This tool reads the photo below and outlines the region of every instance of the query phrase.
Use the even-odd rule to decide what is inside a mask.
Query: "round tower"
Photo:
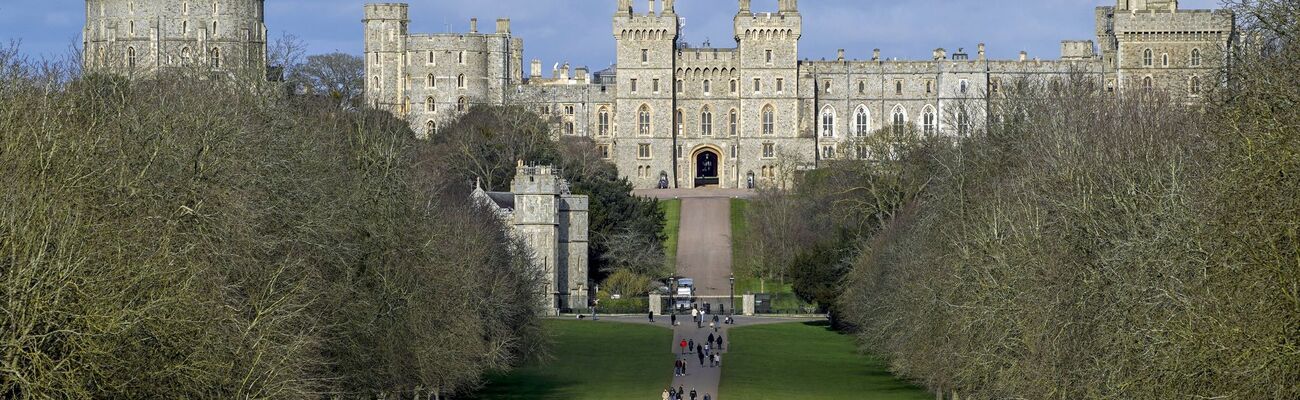
[[[196,67],[224,71],[250,70],[264,73],[266,66],[267,31],[264,20],[264,0],[86,0],[86,23],[83,30],[83,62],[86,69],[123,73],[131,75],[151,73],[163,68],[182,67]]]

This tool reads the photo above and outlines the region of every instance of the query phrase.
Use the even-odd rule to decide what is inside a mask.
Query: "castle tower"
[[[559,247],[560,180],[550,166],[527,166],[521,161],[518,166],[516,176],[511,186],[515,201],[514,224],[517,235],[524,240],[533,251],[534,263],[542,269],[544,289],[542,301],[546,311],[553,314],[561,307],[561,290],[564,282],[561,278],[561,269],[568,270],[563,260],[568,253],[562,254]]]
[[[645,13],[637,13],[630,0],[620,0],[618,9],[613,17],[613,34],[616,41],[617,82],[616,125],[620,129],[613,151],[618,159],[629,161],[620,164],[620,171],[638,186],[652,187],[662,173],[673,179],[676,165],[673,119],[675,107],[675,65],[676,44],[679,36],[679,21],[671,2],[667,2],[662,13],[655,14],[655,0],[650,0]]]
[[[86,69],[127,74],[150,74],[162,68],[201,68],[218,71],[250,71],[257,77],[265,77],[267,32],[264,20],[264,0],[183,1],[167,0],[86,0],[86,23],[83,30],[83,65]]]
[[[795,152],[802,154],[816,154],[815,142],[804,139],[812,137],[811,119],[802,114],[802,110],[813,108],[812,97],[803,99],[807,104],[801,102],[800,94],[809,92],[803,88],[817,84],[800,75],[799,42],[802,35],[802,18],[795,0],[780,0],[776,12],[751,9],[749,0],[741,0],[733,21],[739,61],[741,128],[750,134],[741,134],[739,145],[742,153],[761,157],[743,157],[735,163],[740,174],[756,173],[772,166],[770,160],[776,153]],[[801,133],[801,120],[809,120],[806,134]]]
[[[407,70],[406,49],[409,20],[407,4],[384,3],[365,5],[365,19],[363,20],[365,33],[365,50],[366,101],[377,108],[387,110],[403,116],[409,111],[405,107],[407,95],[406,90]]]
[[[1160,89],[1176,96],[1197,96],[1218,79],[1217,74],[1227,61],[1225,51],[1235,39],[1235,18],[1229,10],[1179,10],[1177,0],[1117,0],[1116,7],[1101,7],[1097,9],[1097,29],[1103,61],[1108,68],[1107,91],[1138,93]]]

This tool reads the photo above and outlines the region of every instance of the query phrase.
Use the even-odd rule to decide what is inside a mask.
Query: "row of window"
[[[436,78],[434,74],[428,74],[426,77],[426,87],[432,89],[437,87]],[[466,78],[464,74],[461,74],[456,77],[456,85],[458,89],[465,89],[467,84]]]
[[[1188,88],[1190,96],[1199,96],[1203,89],[1199,76],[1193,75],[1188,80]],[[1145,91],[1150,92],[1154,90],[1154,86],[1153,77],[1147,76],[1142,78],[1141,82],[1142,88]]]
[[[637,158],[644,160],[653,159],[652,145],[647,143],[637,144]],[[771,159],[776,158],[775,143],[761,143],[761,157],[765,159]],[[601,144],[597,146],[602,159],[612,159],[610,148],[608,144]],[[731,148],[731,158],[739,158],[739,150],[734,144]],[[679,145],[676,150],[676,157],[680,158],[684,156],[684,149]]]
[[[870,111],[865,105],[859,105],[855,111],[851,130],[853,135],[859,137],[865,136],[871,132]],[[821,122],[819,131],[822,137],[832,138],[837,136],[836,127],[837,114],[833,106],[828,105],[822,108],[821,117]],[[922,112],[922,128],[924,133],[933,134],[937,132],[937,116],[934,106],[926,105]],[[895,106],[892,111],[891,127],[895,133],[901,133],[906,129],[907,119],[906,111],[901,104]]]
[[[1202,57],[1200,49],[1192,49],[1188,62],[1191,67],[1198,67],[1202,66]],[[1153,50],[1148,48],[1143,51],[1143,66],[1150,67],[1154,66],[1154,54]],[[1161,66],[1166,67],[1170,66],[1170,55],[1164,52],[1161,56]]]
[[[207,55],[208,65],[214,68],[220,68],[222,65],[222,58],[220,48],[214,47],[209,50]],[[134,46],[127,47],[125,56],[128,68],[133,69],[137,67],[137,52]],[[180,58],[183,65],[190,65],[193,61],[193,51],[188,47],[182,47]],[[99,60],[101,64],[105,61],[102,47],[99,51]],[[253,55],[250,53],[250,66],[253,61]]]
[[[190,15],[190,2],[185,0],[182,4],[182,15]],[[220,12],[220,1],[213,1],[211,9],[213,15],[218,15]],[[105,16],[105,4],[108,1],[102,0],[99,3],[99,16]],[[132,14],[134,14],[136,10],[136,1],[128,1],[128,11]],[[91,12],[91,2],[87,2],[87,15],[93,15]],[[259,6],[257,17],[260,17],[260,8]]]

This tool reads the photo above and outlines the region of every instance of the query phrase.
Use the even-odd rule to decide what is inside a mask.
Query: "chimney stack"
[[[933,59],[936,60],[946,59],[946,50],[943,48],[938,48],[933,51]]]
[[[655,15],[656,13],[656,5],[657,1],[655,0],[648,0],[648,4],[647,13],[649,15]]]
[[[881,57],[881,49],[877,48],[873,50],[872,62],[873,61],[879,61]]]
[[[978,46],[978,59],[982,61],[986,59],[986,53],[985,49],[986,47],[984,43],[979,43]]]
[[[542,78],[542,65],[540,59],[533,59],[531,62],[530,78]]]
[[[845,60],[845,49],[838,49],[837,54],[837,60],[841,62]]]
[[[506,18],[501,18],[497,20],[496,29],[496,34],[503,34],[507,35],[510,34],[510,19]]]
[[[571,79],[570,70],[570,64],[566,61],[561,68],[561,77],[564,79]]]
[[[589,79],[589,70],[585,67],[580,67],[576,69],[576,74],[575,78],[576,78],[578,84],[584,84],[588,83]]]
[[[470,33],[478,33],[478,19],[476,18],[471,18],[470,23]]]
[[[1023,62],[1027,60],[1028,56],[1028,53],[1025,51],[1021,51],[1019,57],[1019,61]]]

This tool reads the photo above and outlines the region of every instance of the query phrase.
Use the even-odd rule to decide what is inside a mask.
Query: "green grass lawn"
[[[730,332],[729,352],[724,357],[723,376],[720,394],[729,399],[761,400],[765,399],[872,400],[926,400],[934,398],[932,394],[894,377],[880,360],[857,353],[852,337],[829,330],[827,324],[823,323],[791,323],[737,328]]]
[[[603,399],[608,400],[631,399],[657,399],[662,390],[670,384],[673,355],[667,348],[673,336],[670,330],[659,327],[628,324],[565,320],[546,320],[544,325],[553,337],[554,345],[551,350],[553,359],[548,362],[525,366],[508,374],[489,377],[488,385],[474,398],[482,400],[517,399]]]
[[[737,199],[733,198],[730,202],[730,215],[733,263],[741,259],[743,248],[740,244],[745,243],[749,240],[749,229],[746,215],[748,208],[748,201],[744,199]]]
[[[681,199],[674,199],[670,200],[660,200],[659,205],[665,214],[666,223],[663,232],[666,239],[664,244],[665,252],[665,263],[669,271],[676,271],[676,262],[680,225],[681,203]]]

